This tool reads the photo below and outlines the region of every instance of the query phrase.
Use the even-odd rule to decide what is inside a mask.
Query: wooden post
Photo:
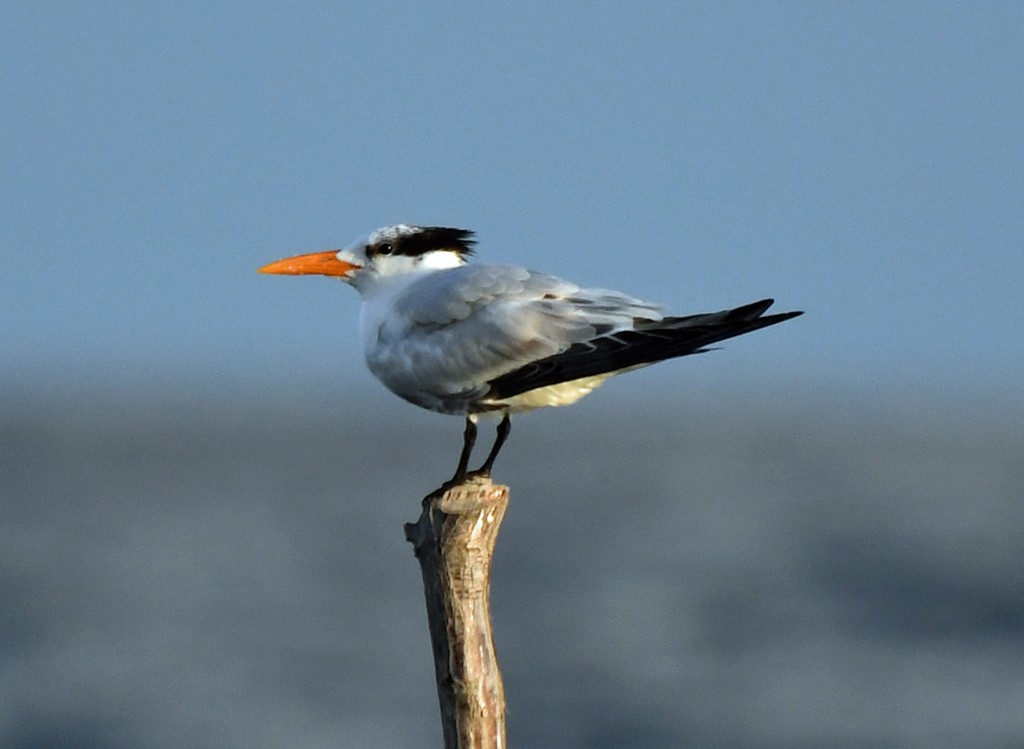
[[[473,479],[466,483],[426,497],[419,521],[405,525],[406,538],[413,545],[422,572],[441,714],[445,749],[505,749],[505,705],[502,681],[492,637],[489,598],[491,562],[498,531],[507,506],[509,487],[494,484],[488,479]]]

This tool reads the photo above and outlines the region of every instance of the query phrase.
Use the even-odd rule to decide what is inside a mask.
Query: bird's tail
[[[655,321],[637,320],[633,329],[614,332],[572,346],[566,351],[532,363],[520,369],[501,376],[490,382],[489,398],[506,399],[534,389],[582,378],[614,373],[668,359],[706,351],[715,343],[785,321],[801,315],[802,310],[764,316],[775,300],[766,299],[729,310],[679,317],[670,317]]]

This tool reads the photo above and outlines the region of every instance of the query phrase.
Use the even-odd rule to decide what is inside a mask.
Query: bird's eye
[[[392,254],[393,250],[392,244],[388,243],[382,243],[377,246],[376,250],[377,254],[382,255],[388,255]]]

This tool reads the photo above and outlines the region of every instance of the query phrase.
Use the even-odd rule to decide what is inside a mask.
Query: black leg
[[[467,417],[465,426],[464,437],[464,442],[457,469],[455,474],[449,483],[453,486],[464,482],[467,474],[468,465],[475,442],[477,433],[477,428],[475,420],[471,417]]]
[[[509,415],[506,413],[503,417],[497,428],[496,437],[495,441],[485,461],[479,469],[473,472],[474,475],[485,476],[489,476],[498,453],[510,434],[511,424]]]

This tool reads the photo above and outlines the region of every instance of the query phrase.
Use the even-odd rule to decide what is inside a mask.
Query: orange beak
[[[321,275],[343,277],[360,266],[339,260],[336,256],[336,251],[327,251],[300,255],[276,261],[259,268],[259,272],[269,274],[292,275],[302,275],[317,274]]]

